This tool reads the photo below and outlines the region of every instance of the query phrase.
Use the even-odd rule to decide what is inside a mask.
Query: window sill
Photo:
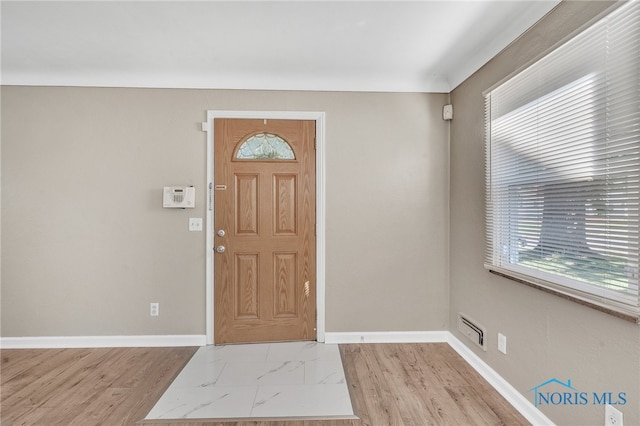
[[[541,285],[494,270],[487,269],[493,274],[528,286],[562,298],[591,308],[599,311],[633,323],[640,324],[640,316],[628,313],[622,312],[581,299]]]

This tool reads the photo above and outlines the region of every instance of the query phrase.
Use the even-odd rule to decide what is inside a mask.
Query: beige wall
[[[449,95],[242,91],[2,87],[2,337],[43,336],[205,334],[205,235],[187,230],[188,217],[205,217],[206,135],[199,129],[208,109],[231,110],[301,110],[326,112],[326,331],[442,330],[448,327],[448,124],[441,119],[441,109]],[[197,207],[194,211],[161,209],[162,186],[181,184],[197,186]],[[149,314],[149,302],[160,302],[160,317],[152,318]]]
[[[628,404],[621,407],[627,424],[640,424],[640,326],[487,273],[483,267],[484,234],[483,91],[547,49],[608,5],[598,2],[565,2],[534,28],[450,94],[456,115],[451,125],[451,162],[449,166],[449,125],[441,120],[441,109],[449,95],[410,94],[2,87],[2,246],[1,331],[2,337],[169,334],[205,334],[204,233],[187,232],[187,217],[204,217],[205,135],[198,129],[207,109],[236,110],[301,110],[326,112],[327,216],[327,331],[397,331],[450,329],[464,342],[454,326],[457,312],[464,312],[488,327],[488,352],[472,349],[531,401],[529,389],[551,378],[568,379],[581,391],[627,393]],[[562,425],[604,424],[604,407],[539,407],[553,420]],[[179,211],[161,209],[161,187],[174,184],[194,184],[198,189],[196,210]],[[495,346],[498,331],[508,336],[508,355],[500,354]],[[161,315],[155,319],[149,316],[149,302],[161,302]]]
[[[450,261],[450,323],[454,325],[457,312],[464,312],[488,328],[488,351],[484,353],[471,346],[476,353],[532,402],[533,394],[530,389],[552,378],[564,381],[571,379],[573,386],[581,392],[627,392],[628,403],[620,407],[628,425],[640,425],[640,326],[503,278],[492,275],[483,268],[484,233],[483,102],[482,92],[549,48],[575,29],[606,8],[609,4],[598,2],[564,2],[524,36],[452,92],[451,97],[455,110],[455,118],[451,124]],[[604,425],[604,407],[595,405],[581,406],[539,406],[558,425]],[[497,332],[507,335],[507,356],[497,352]],[[464,342],[463,336],[455,330],[451,331]]]

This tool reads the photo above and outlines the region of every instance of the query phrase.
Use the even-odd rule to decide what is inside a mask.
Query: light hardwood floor
[[[1,350],[1,425],[6,426],[29,425],[132,425],[140,422],[198,348],[109,348],[93,349]],[[528,422],[512,407],[453,350],[446,344],[365,344],[341,345],[340,349],[355,411],[361,420],[267,422],[224,422],[216,425],[259,426],[308,426],[465,425],[524,425]],[[199,426],[212,423],[200,422],[150,423],[145,421],[143,425]]]

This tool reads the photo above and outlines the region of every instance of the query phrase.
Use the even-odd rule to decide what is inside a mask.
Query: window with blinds
[[[640,168],[640,2],[632,2],[620,7],[522,71],[485,93],[486,149],[486,243],[485,266],[495,272],[637,318],[640,313],[638,284],[639,250]]]

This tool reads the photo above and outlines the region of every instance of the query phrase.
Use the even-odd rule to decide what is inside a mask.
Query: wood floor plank
[[[496,413],[497,417],[509,425],[525,425],[529,423],[502,397],[495,398],[496,393],[495,389],[461,357],[450,347],[448,345],[435,355],[439,363],[446,365],[448,369],[456,371],[459,377],[463,378],[463,382],[474,391],[478,399],[482,399],[487,408]]]
[[[2,404],[14,405],[14,400],[19,401],[21,405],[40,406],[40,401],[30,399],[30,394],[37,394],[40,390],[40,386],[55,379],[60,373],[60,366],[77,362],[90,354],[89,350],[75,350],[71,359],[68,351],[46,349],[41,351],[17,350],[9,352],[11,356],[6,355],[2,357],[2,377],[6,374],[8,378],[2,382]],[[29,354],[33,354],[33,361],[30,361]]]
[[[56,360],[56,356],[61,355],[67,357],[63,353],[64,349],[48,349],[35,352],[28,350],[11,350],[11,359],[7,358],[2,360],[2,365],[8,365],[11,361],[11,369],[6,369],[0,377],[0,383],[4,385],[11,380],[15,381],[17,376],[28,370],[34,375],[38,368],[47,372],[50,368],[41,366],[47,361],[52,365],[56,365],[60,362]]]
[[[140,370],[144,370],[144,374],[138,376],[137,380],[131,383],[135,396],[129,399],[126,403],[116,409],[108,420],[114,424],[128,425],[145,418],[170,384],[186,364],[198,348],[163,348],[163,351],[151,351],[141,362]]]
[[[142,421],[171,382],[198,348],[103,348],[97,349],[1,350],[0,423],[4,426],[54,426],[58,425],[105,426],[135,425],[154,426],[201,426],[215,423],[201,422],[154,422]],[[446,344],[355,344],[339,346],[355,413],[359,416],[358,420],[219,422],[215,426],[359,426],[482,425],[486,424],[527,425],[527,421],[451,348]]]
[[[29,406],[38,407],[46,406],[46,402],[51,398],[64,392],[75,385],[75,378],[79,371],[98,368],[102,359],[97,360],[92,356],[92,350],[80,350],[67,353],[67,358],[59,358],[57,365],[49,362],[39,366],[35,371],[31,372],[27,370],[25,375],[20,376],[20,388],[14,392],[8,391],[7,398],[2,401],[2,404],[11,406],[24,404]],[[72,400],[67,402],[72,404],[77,402]],[[42,367],[46,367],[49,371],[44,371]],[[6,366],[3,370],[7,370]]]
[[[418,399],[421,409],[416,415],[418,425],[426,423],[439,425],[452,424],[469,424],[470,420],[461,413],[456,403],[446,391],[444,385],[433,372],[433,363],[431,359],[424,357],[424,350],[435,351],[441,349],[437,346],[428,347],[401,345],[380,345],[381,359],[392,359],[396,361],[395,369],[403,372],[402,381],[398,386],[404,397],[405,393],[408,398]]]
[[[349,371],[355,376],[356,380],[350,380],[352,376],[349,374],[347,382],[351,384],[351,389],[357,390],[356,397],[358,409],[356,413],[366,425],[372,425],[374,421],[380,424],[392,424],[400,420],[400,415],[398,407],[386,398],[388,391],[384,378],[380,376],[380,372],[376,367],[376,361],[372,352],[365,349],[359,346],[350,346],[345,353],[346,357],[342,361],[349,364]]]
[[[55,384],[57,390],[41,404],[45,407],[56,407],[62,404],[73,404],[84,405],[96,400],[106,391],[122,372],[122,367],[127,366],[127,354],[120,348],[114,349],[97,349],[84,359],[77,369],[64,380],[62,374]]]
[[[35,425],[39,419],[40,419],[50,410],[41,408],[20,406],[21,407],[10,407],[8,410],[7,407],[3,406],[1,412],[1,419],[0,424],[4,425],[19,426],[28,426]]]
[[[402,359],[412,354],[407,351],[400,354],[397,346],[381,345],[377,345],[373,348],[376,354],[376,360],[381,369],[383,378],[395,399],[395,404],[398,406],[402,423],[408,426],[419,426],[424,424],[426,419],[436,419],[436,413],[434,407],[430,407],[418,392],[407,392],[410,388],[409,384],[412,383],[412,372],[406,369],[406,363]]]

